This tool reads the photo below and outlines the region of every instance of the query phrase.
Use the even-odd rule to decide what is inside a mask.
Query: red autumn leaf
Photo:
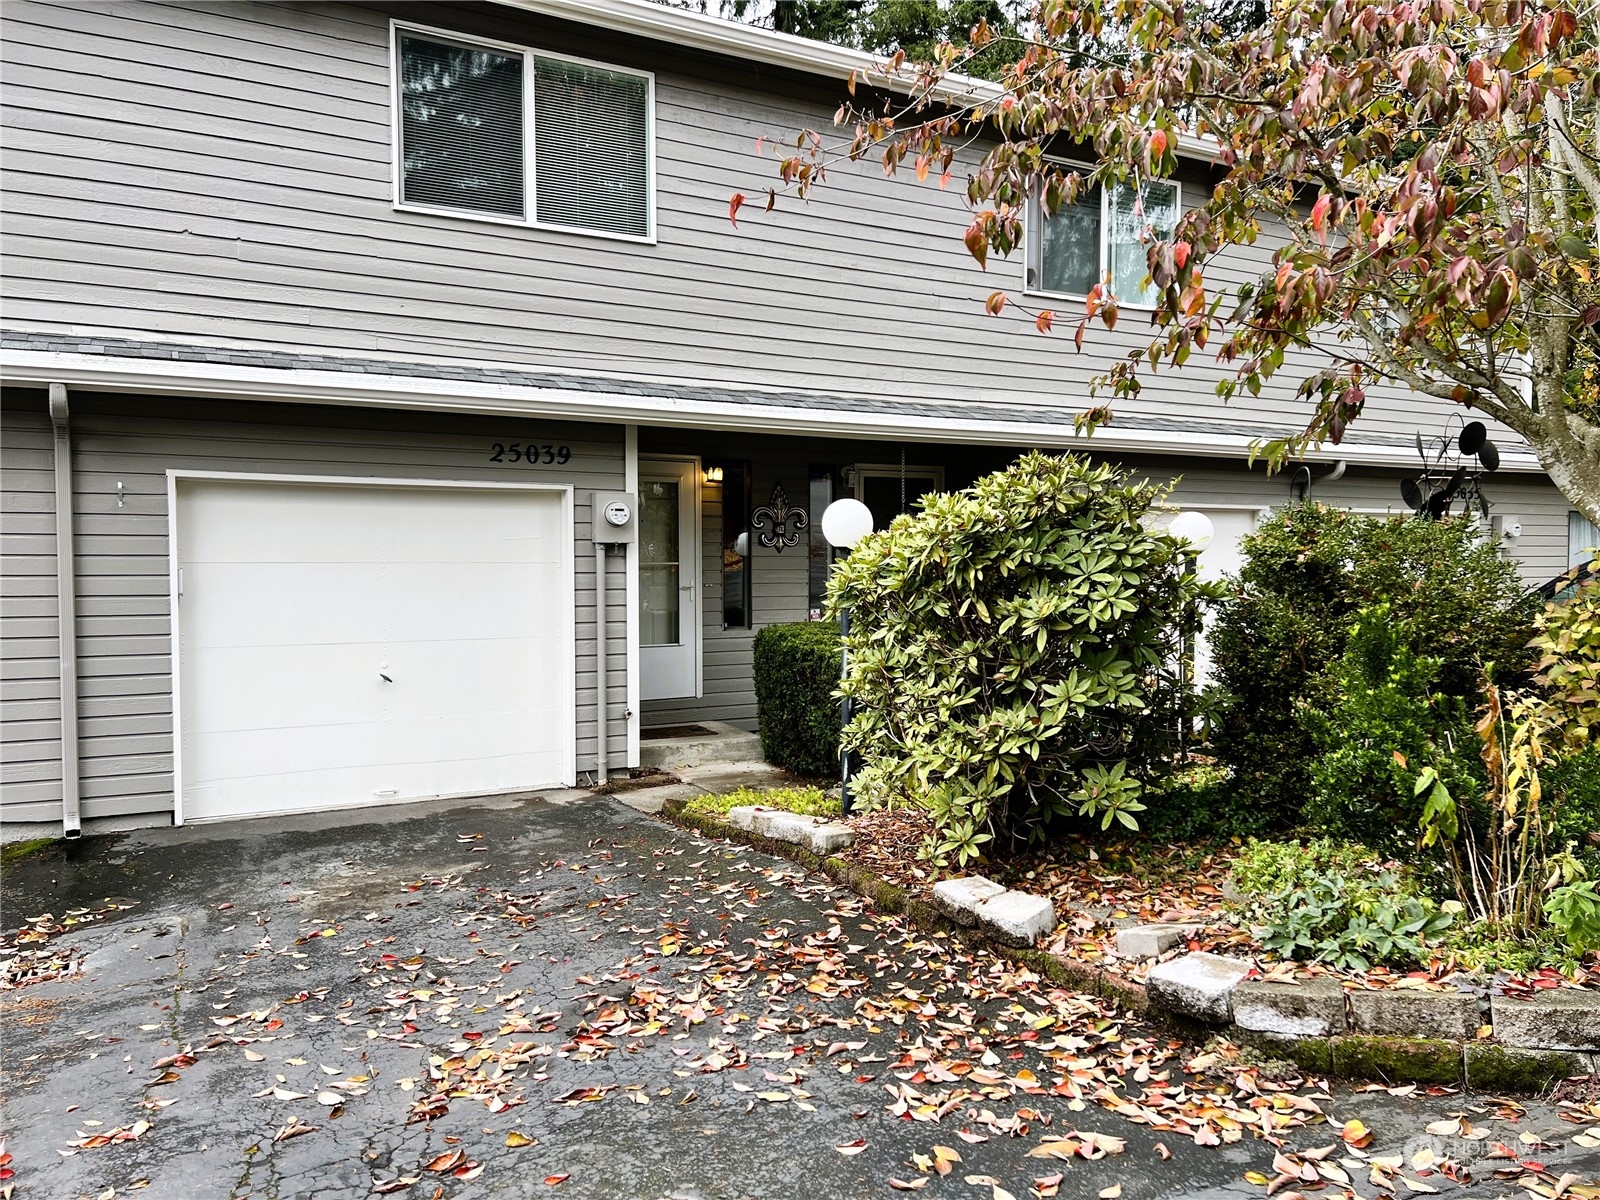
[[[731,196],[729,204],[729,216],[730,222],[737,227],[737,213],[746,200],[746,198],[743,193],[736,192]]]
[[[1054,314],[1052,310],[1043,310],[1036,315],[1035,322],[1036,327],[1040,333],[1049,332],[1053,326]]]
[[[1003,291],[995,291],[988,296],[985,306],[986,312],[990,315],[999,315],[1006,303],[1007,297]]]
[[[986,211],[978,214],[969,226],[963,238],[964,243],[969,252],[982,268],[986,269],[987,251],[988,247],[984,229],[985,219],[993,214]]]

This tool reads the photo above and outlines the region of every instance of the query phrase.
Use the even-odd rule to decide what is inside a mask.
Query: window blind
[[[534,58],[534,146],[536,210],[539,222],[642,237],[650,235],[649,206],[648,78],[638,75],[558,59]]]
[[[405,203],[523,217],[525,213],[523,88],[523,55],[402,34],[399,40],[402,174],[402,199]]]

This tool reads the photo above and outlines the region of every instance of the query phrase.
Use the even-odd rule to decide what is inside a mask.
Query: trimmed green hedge
[[[754,674],[762,749],[766,761],[801,774],[825,776],[837,773],[839,763],[840,701],[832,695],[840,680],[840,645],[837,627],[828,622],[803,622],[766,626],[754,638]]]

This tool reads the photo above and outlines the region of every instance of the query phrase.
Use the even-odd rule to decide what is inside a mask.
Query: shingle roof
[[[657,380],[590,376],[539,369],[411,360],[362,358],[265,348],[221,346],[35,330],[0,330],[0,349],[249,367],[272,370],[301,370],[502,385],[701,402],[796,409],[815,414],[837,411],[986,422],[1072,427],[1076,413],[1060,407],[1003,405],[984,402],[935,401],[856,394],[847,395],[793,390],[744,389]],[[1269,430],[1239,422],[1117,414],[1116,428],[1159,432],[1265,436],[1288,433],[1291,429]]]

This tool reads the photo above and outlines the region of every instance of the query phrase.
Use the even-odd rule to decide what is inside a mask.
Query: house
[[[1260,512],[1302,490],[1353,509],[1399,511],[1399,482],[1416,467],[1415,437],[1449,434],[1459,417],[1431,402],[1375,393],[1354,438],[1275,478],[1246,462],[1253,439],[1295,427],[1294,371],[1255,401],[1221,404],[1206,367],[1161,374],[1090,441],[1073,432],[1092,377],[1139,342],[1140,251],[1130,238],[1127,195],[1096,196],[1056,218],[1018,259],[981,270],[963,250],[960,190],[840,166],[815,199],[729,224],[728,196],[772,181],[758,143],[827,124],[861,55],[634,0],[508,0],[502,3],[12,2],[5,7],[3,436],[6,540],[4,821],[9,834],[190,821],[565,785],[637,763],[649,730],[708,720],[755,726],[750,643],[762,625],[818,616],[830,559],[818,517],[833,498],[860,496],[883,523],[931,489],[958,487],[1031,447],[1082,449],[1178,484],[1177,503],[1209,513],[1218,532],[1201,568],[1224,571]],[[1568,564],[1570,507],[1508,435],[1491,492],[1505,544],[1534,583]],[[1102,271],[1111,272],[1126,314],[1117,332],[1094,331],[1084,349],[982,311],[996,286],[1023,286],[1065,307]],[[1202,148],[1176,183],[1146,193],[1146,209],[1171,219],[1210,170]],[[1267,262],[1266,244],[1237,258],[1238,280]]]

